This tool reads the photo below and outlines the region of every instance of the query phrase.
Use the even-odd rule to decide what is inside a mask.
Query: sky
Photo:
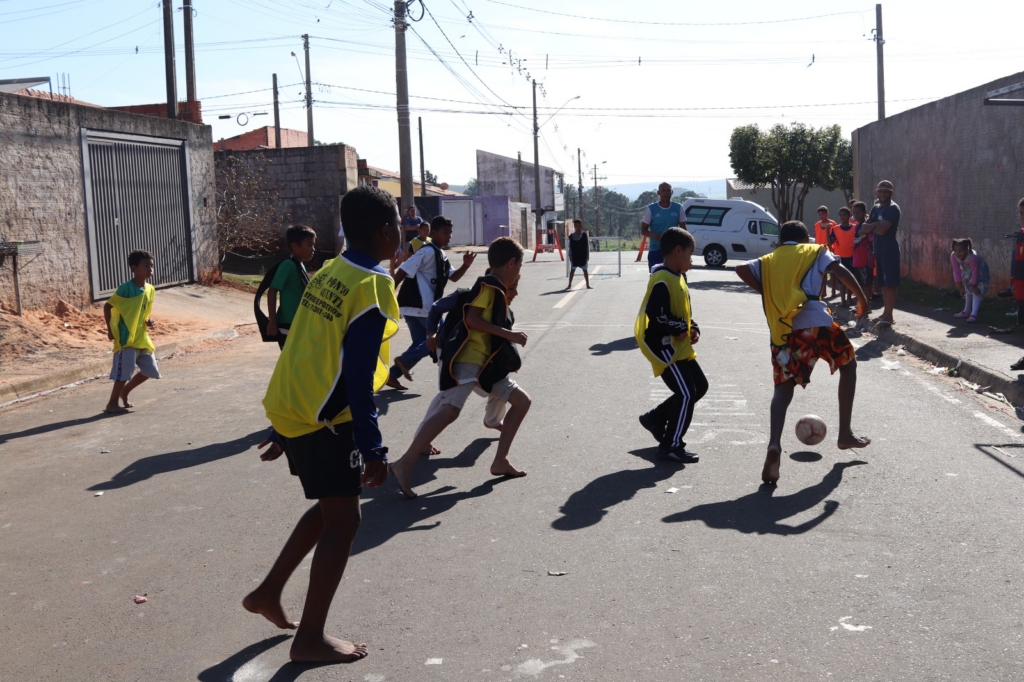
[[[540,163],[567,173],[567,182],[576,182],[579,148],[587,186],[592,184],[595,164],[602,185],[732,177],[728,144],[731,131],[739,125],[801,122],[815,127],[839,124],[845,134],[877,119],[875,5],[861,0],[768,3],[737,0],[727,3],[597,0],[426,0],[414,2],[407,39],[414,151],[417,117],[423,120],[426,167],[442,181],[461,186],[474,176],[476,149],[533,160],[531,79],[537,80],[541,130]],[[315,139],[350,144],[373,166],[399,170],[392,2],[385,0],[193,0],[198,98],[215,140],[273,123],[271,73],[279,74],[282,127],[306,130],[302,83],[302,33],[310,34]],[[162,13],[157,0],[0,0],[0,79],[66,74],[73,97],[105,106],[165,102]],[[892,0],[884,4],[886,114],[891,115],[1023,70],[1024,52],[1018,33],[1024,22],[1024,3],[980,0],[969,5],[944,1]],[[174,2],[179,100],[185,97],[185,75],[181,0]]]

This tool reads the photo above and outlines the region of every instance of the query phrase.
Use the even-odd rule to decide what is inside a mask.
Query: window
[[[760,224],[761,230],[761,234],[765,236],[769,236],[776,237],[779,235],[779,225],[773,222],[761,221]]]
[[[721,226],[723,221],[724,215],[731,209],[727,208],[710,207],[698,205],[693,205],[686,209],[686,223],[694,225]]]
[[[757,234],[758,226],[756,220],[748,221],[748,231],[752,234]]]

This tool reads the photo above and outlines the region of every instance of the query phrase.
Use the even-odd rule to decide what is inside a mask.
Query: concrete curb
[[[938,366],[953,368],[958,367],[958,376],[982,386],[990,386],[989,392],[1001,393],[1015,406],[1024,405],[1024,383],[1009,378],[995,371],[966,359],[959,357],[932,344],[925,342],[892,327],[878,326],[869,330],[879,339],[893,345],[903,345],[908,352]],[[844,309],[840,308],[836,312],[836,318],[841,322],[856,319]]]
[[[68,370],[12,384],[0,385],[0,407],[82,383],[108,374],[110,370],[110,360],[103,360],[84,364]],[[213,339],[229,340],[237,337],[238,333],[235,327],[228,327],[197,336],[162,344],[156,347],[156,355],[158,359],[165,358],[179,349]]]

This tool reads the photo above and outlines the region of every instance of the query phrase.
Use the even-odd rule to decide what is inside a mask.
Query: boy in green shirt
[[[110,379],[114,381],[112,392],[104,411],[111,414],[124,414],[133,406],[128,399],[131,391],[150,378],[161,379],[154,355],[155,349],[147,333],[147,325],[153,325],[150,316],[155,295],[155,288],[146,282],[154,272],[154,258],[148,251],[136,250],[129,253],[128,262],[133,278],[122,284],[104,306],[104,316],[108,333],[108,339],[114,342],[112,367]],[[132,377],[136,365],[141,372]],[[118,404],[119,399],[124,406]]]
[[[289,259],[279,265],[267,294],[268,320],[267,336],[277,337],[279,347],[283,349],[289,329],[300,304],[304,290],[310,279],[303,264],[311,261],[315,252],[315,244],[316,234],[311,228],[303,225],[295,225],[287,229],[286,240],[291,254]],[[276,302],[280,292],[280,307]]]

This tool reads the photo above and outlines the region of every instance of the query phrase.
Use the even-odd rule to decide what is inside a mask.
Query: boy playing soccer
[[[658,458],[681,463],[694,463],[700,460],[698,455],[686,449],[683,439],[692,420],[695,405],[707,392],[709,385],[697,361],[693,346],[701,336],[697,324],[692,321],[689,292],[683,274],[691,268],[695,242],[690,232],[673,226],[661,235],[662,264],[655,266],[649,280],[646,294],[635,324],[635,337],[644,356],[651,362],[655,377],[660,376],[672,392],[672,396],[652,410],[640,416],[640,423],[659,441]]]
[[[582,270],[585,280],[587,289],[593,289],[589,281],[588,266],[590,251],[589,233],[583,232],[583,221],[579,219],[574,219],[574,233],[569,235],[568,246],[571,267],[568,284],[566,290],[571,289],[574,275],[577,268]]]
[[[401,313],[407,324],[413,342],[402,355],[396,357],[386,385],[397,390],[407,390],[398,380],[399,374],[412,381],[411,370],[418,362],[429,354],[426,344],[427,331],[426,321],[433,303],[442,297],[448,281],[458,282],[475,260],[476,253],[466,252],[463,256],[461,268],[453,272],[444,250],[451,241],[453,222],[445,216],[437,216],[430,223],[430,240],[413,255],[408,258],[395,273],[395,284],[400,287],[398,298]]]
[[[277,336],[279,347],[283,349],[291,323],[296,313],[305,288],[310,279],[303,264],[311,261],[315,253],[315,245],[316,233],[310,228],[303,225],[295,225],[287,229],[286,240],[291,256],[279,264],[267,294],[268,320],[267,335],[271,337]],[[278,293],[280,293],[280,305],[278,308]]]
[[[417,459],[446,427],[457,419],[469,396],[477,386],[489,395],[489,401],[507,402],[511,406],[503,421],[491,426],[502,431],[490,473],[495,476],[521,477],[527,475],[509,462],[508,455],[513,440],[530,407],[531,399],[507,374],[518,369],[518,353],[511,344],[526,346],[527,334],[512,331],[512,317],[508,308],[508,289],[518,279],[523,260],[523,248],[509,237],[500,237],[487,248],[491,274],[477,280],[464,308],[462,320],[453,326],[452,334],[441,343],[440,391],[433,400],[406,453],[390,467],[403,494],[410,499],[417,497],[412,490],[412,473]]]
[[[387,378],[388,339],[397,332],[399,312],[393,282],[378,263],[395,252],[401,240],[400,218],[392,195],[375,187],[359,186],[343,196],[341,211],[350,249],[321,268],[306,288],[287,343],[277,363],[263,403],[275,433],[259,447],[272,446],[260,459],[271,460],[285,452],[292,474],[298,476],[306,498],[317,501],[299,521],[264,581],[242,601],[245,609],[262,615],[280,628],[298,628],[289,653],[293,662],[348,662],[366,657],[368,648],[326,635],[323,626],[346,565],[360,521],[360,496],[362,483],[375,488],[387,480],[387,448],[382,445],[373,394]],[[281,603],[282,590],[292,573],[315,545],[307,593],[300,623],[289,620]]]
[[[868,302],[863,290],[853,276],[823,244],[810,244],[807,229],[801,221],[790,221],[781,226],[778,247],[770,254],[738,266],[735,273],[761,296],[771,335],[773,373],[775,389],[771,405],[770,437],[762,477],[766,484],[777,484],[782,450],[781,440],[787,409],[792,400],[795,386],[806,387],[818,359],[826,360],[833,374],[838,369],[840,373],[838,394],[840,418],[838,444],[839,449],[863,448],[870,444],[870,439],[854,436],[851,427],[852,411],[856,386],[856,363],[854,349],[843,330],[835,324],[827,305],[822,300],[825,288],[825,275],[832,274],[856,294],[858,301],[857,317],[868,315]]]
[[[148,335],[147,325],[153,325],[150,316],[155,295],[155,288],[146,282],[154,272],[154,258],[148,251],[136,250],[129,253],[128,262],[133,278],[122,284],[104,306],[104,315],[109,340],[114,342],[112,367],[110,379],[114,381],[112,392],[104,411],[111,414],[124,414],[133,406],[128,399],[131,391],[150,378],[157,379],[161,378],[154,355],[155,349]],[[139,373],[131,377],[137,365]]]

